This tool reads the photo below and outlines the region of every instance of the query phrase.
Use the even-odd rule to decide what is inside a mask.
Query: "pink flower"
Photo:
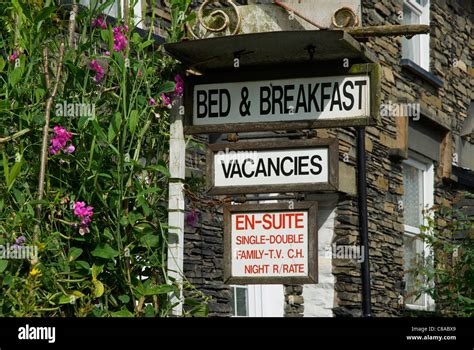
[[[165,94],[161,94],[161,98],[164,106],[167,107],[171,105],[171,101],[169,97],[168,98]]]
[[[152,106],[156,105],[156,100],[154,98],[150,98],[149,103],[150,106]]]
[[[186,216],[186,223],[190,226],[194,228],[197,225],[198,221],[198,214],[196,210],[194,208],[192,211],[187,213]]]
[[[113,47],[114,51],[124,51],[126,48],[127,43],[127,39],[125,35],[126,32],[128,32],[128,26],[119,26],[113,28],[114,41],[114,45]]]
[[[179,74],[175,76],[175,80],[176,84],[175,89],[175,95],[180,96],[182,96],[184,91],[184,82],[180,75]]]
[[[104,52],[105,56],[110,56],[110,51],[107,50],[106,52],[105,50],[105,54]]]
[[[16,62],[15,61],[18,57],[17,53],[12,53],[14,54],[10,55],[9,59],[10,63]]]
[[[60,150],[65,149],[67,143],[71,140],[72,136],[72,133],[67,131],[64,127],[60,126],[56,126],[53,128],[55,135],[51,140],[51,144],[49,148],[51,154],[57,154]],[[75,148],[71,143],[64,152],[67,153],[72,153],[75,149]],[[72,152],[68,152],[71,150],[72,148]]]
[[[69,153],[69,154],[74,152],[75,150],[75,146],[71,144],[64,150],[64,153],[67,153],[65,154]]]
[[[92,26],[95,27],[99,27],[103,29],[106,29],[107,27],[107,25],[102,15],[92,21]]]
[[[91,217],[93,214],[93,210],[94,208],[90,206],[86,206],[85,202],[78,201],[74,203],[74,215],[77,217],[81,219],[81,227],[82,229],[86,228],[91,221]]]
[[[94,71],[97,73],[93,79],[95,82],[100,82],[104,76],[104,69],[96,60],[92,60],[90,64],[90,68]]]

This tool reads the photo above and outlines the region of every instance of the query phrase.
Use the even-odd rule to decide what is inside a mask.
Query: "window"
[[[103,13],[108,16],[116,18],[123,18],[124,16],[125,3],[127,2],[130,6],[129,11],[129,15],[133,16],[135,25],[140,28],[143,28],[142,11],[142,0],[114,0],[112,4],[104,9]],[[106,2],[105,0],[80,0],[79,3],[84,6],[88,7],[95,8]]]
[[[231,286],[232,298],[232,315],[235,317],[283,317],[284,301],[284,293],[282,285],[250,285],[246,286],[242,285]]]
[[[231,286],[232,292],[232,316],[237,317],[244,317],[249,315],[248,308],[248,288],[245,286]]]
[[[409,39],[405,37],[402,38],[402,58],[411,60],[412,61],[427,71],[429,71],[429,34],[423,34],[421,35],[416,35]],[[430,18],[430,4],[429,0],[405,0],[403,7],[403,24],[429,24]]]
[[[420,232],[420,226],[424,224],[424,210],[433,207],[434,176],[433,171],[433,164],[428,161],[423,162],[412,158],[403,163],[403,171],[404,193],[403,197],[404,217],[404,254],[405,284],[406,298],[405,303],[408,308],[425,310],[430,309],[433,304],[433,300],[427,295],[423,295],[416,300],[417,283],[424,282],[416,279],[411,271],[414,267],[418,256],[427,256],[430,252],[419,236]]]

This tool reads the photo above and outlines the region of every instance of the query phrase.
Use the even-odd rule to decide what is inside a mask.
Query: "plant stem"
[[[64,56],[64,43],[61,43],[59,51],[59,57],[56,72],[56,80],[53,89],[46,102],[45,119],[45,123],[43,129],[42,145],[40,157],[40,170],[38,182],[38,195],[37,199],[40,201],[43,199],[46,167],[48,158],[48,142],[51,108],[58,89],[62,70],[62,64]],[[48,49],[46,46],[43,51],[43,57],[44,71],[47,91],[50,91],[51,83],[49,75],[48,54]],[[40,202],[36,207],[37,220],[40,220],[42,206]],[[39,225],[37,224],[34,231],[33,241],[36,242],[38,238]]]

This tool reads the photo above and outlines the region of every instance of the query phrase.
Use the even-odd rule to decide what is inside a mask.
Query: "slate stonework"
[[[405,100],[419,103],[432,120],[451,129],[454,134],[458,134],[466,117],[472,95],[474,78],[473,67],[474,42],[472,17],[468,17],[462,1],[431,0],[430,71],[444,81],[444,87],[437,88],[422,78],[405,70],[400,66],[401,54],[401,37],[371,38],[366,44],[378,57],[383,68],[382,85],[382,103]],[[400,301],[403,294],[403,212],[398,208],[404,192],[401,160],[389,157],[397,136],[396,120],[392,117],[383,117],[379,126],[367,128],[366,145],[367,154],[368,216],[372,301],[373,315],[378,316],[400,316],[405,308]],[[210,305],[210,315],[215,316],[230,316],[230,289],[223,284],[222,261],[222,218],[221,211],[201,209],[198,227],[186,227],[185,243],[185,276],[199,289],[214,298]],[[336,279],[334,310],[334,316],[352,317],[361,315],[361,287],[360,264],[350,260],[333,259],[333,273]],[[356,193],[340,193],[336,211],[334,244],[359,244],[357,201]],[[399,14],[402,9],[403,0],[362,0],[363,10],[363,26],[390,24],[400,24]],[[347,177],[355,174],[356,160],[355,156],[356,132],[352,127],[345,129],[317,130],[317,137],[339,137],[340,163],[348,167]],[[449,205],[460,192],[464,190],[448,179],[442,178],[439,163],[435,162],[435,204]],[[304,308],[301,286],[285,286],[285,316],[302,316]],[[351,183],[352,179],[343,178],[339,181]]]
[[[459,133],[467,113],[473,88],[472,73],[469,78],[467,67],[472,67],[474,42],[471,35],[473,25],[460,1],[445,1],[431,0],[431,8],[430,59],[432,72],[444,80],[444,88],[437,89],[422,79],[402,69],[399,63],[401,58],[401,38],[371,38],[366,45],[378,55],[383,68],[382,95],[382,103],[390,101],[396,102],[404,98],[410,101],[417,102],[432,116],[447,124],[454,133]],[[403,212],[398,210],[398,203],[402,200],[403,190],[402,163],[389,159],[389,151],[396,137],[396,127],[394,118],[383,117],[381,126],[368,128],[366,141],[368,158],[367,169],[370,257],[372,284],[372,307],[374,316],[399,316],[404,306],[398,302],[402,294],[403,266]],[[335,315],[348,316],[360,316],[360,301],[361,282],[359,265],[343,260],[334,260],[334,273],[336,277],[337,304],[334,310]],[[402,8],[402,0],[383,1],[363,0],[363,25],[400,24],[398,16]],[[358,241],[357,216],[357,198],[348,196],[339,202],[336,229],[336,241]],[[456,185],[443,182],[438,170],[439,164],[435,164],[435,204],[449,205],[460,190]],[[347,142],[353,146],[355,142],[353,138]],[[340,145],[340,149],[347,149],[348,145]],[[455,57],[458,64],[453,66]]]

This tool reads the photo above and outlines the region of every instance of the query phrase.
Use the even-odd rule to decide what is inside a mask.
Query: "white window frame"
[[[421,67],[427,71],[431,70],[430,69],[430,34],[420,34],[415,37],[419,37],[419,47],[418,47],[420,56],[418,62],[411,57],[403,55],[402,59],[403,58],[411,60]],[[417,3],[416,0],[404,0],[403,6],[406,6],[412,11],[420,17],[420,23],[410,23],[413,24],[429,24],[430,20],[430,0],[425,0],[428,2],[423,6]],[[403,37],[402,42],[402,46],[409,45],[413,45],[413,43],[409,42],[407,38]],[[404,50],[402,48],[402,55]]]
[[[132,4],[134,0],[121,0],[115,0],[109,7],[105,9],[103,13],[108,16],[116,18],[116,19],[123,18],[124,13],[123,12],[125,1],[127,1]],[[144,29],[144,23],[142,15],[142,0],[138,0],[133,8],[133,21],[136,27]],[[80,0],[79,3],[84,6],[89,7],[92,0]],[[120,1],[120,6],[121,14],[122,15],[118,16],[119,5],[119,1]],[[132,9],[129,9],[130,14]],[[102,0],[102,3],[106,1]]]
[[[283,317],[284,301],[283,285],[231,285],[231,291],[233,294],[233,310],[232,317]],[[236,288],[246,289],[246,310],[247,316],[236,315],[237,307]]]
[[[434,204],[434,166],[433,162],[423,157],[410,153],[409,158],[402,163],[416,168],[422,171],[423,189],[422,187],[423,195],[423,207],[419,210],[431,208]],[[435,303],[431,296],[425,293],[423,294],[424,305],[409,304],[405,302],[405,307],[410,310],[417,310],[432,311],[435,307]],[[421,233],[420,228],[405,224],[404,225],[404,236],[415,237]],[[423,240],[423,251],[415,252],[418,254],[423,252],[424,256],[426,257],[431,255],[432,250]],[[427,225],[428,221],[425,216],[423,220],[423,225]]]

